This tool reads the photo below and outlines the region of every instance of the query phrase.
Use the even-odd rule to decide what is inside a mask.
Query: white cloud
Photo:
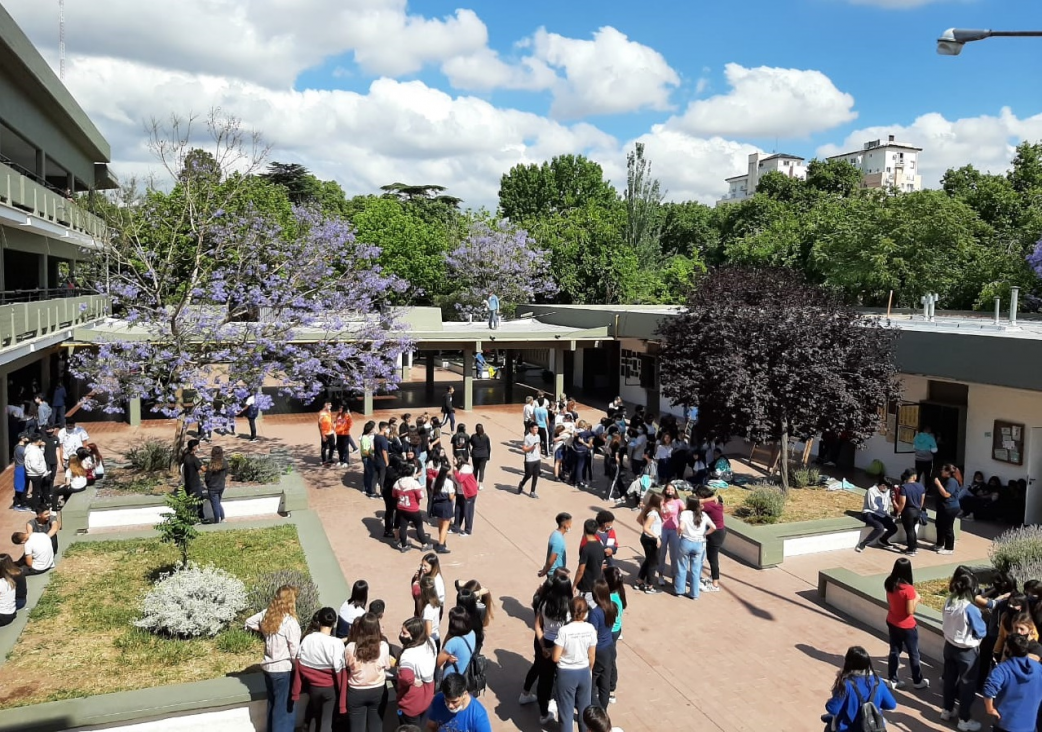
[[[852,132],[841,145],[829,145],[819,148],[818,155],[822,157],[860,149],[866,141],[884,139],[892,133],[897,141],[923,148],[923,152],[919,154],[919,170],[925,187],[937,187],[943,174],[950,168],[971,164],[986,172],[1001,173],[1009,169],[1017,144],[1024,140],[1035,141],[1042,138],[1042,114],[1020,119],[1008,107],[1002,109],[998,116],[983,116],[949,120],[937,112],[919,116],[912,124],[905,126],[871,127]]]
[[[558,81],[558,75],[542,61],[533,57],[527,57],[515,64],[509,64],[503,61],[497,52],[487,47],[469,55],[456,57],[447,61],[441,67],[453,88],[474,91],[489,91],[495,89],[512,89],[538,91],[552,88]]]
[[[660,53],[649,47],[631,40],[615,28],[603,27],[594,33],[592,41],[569,38],[541,29],[532,37],[533,57],[563,71],[564,77],[554,87],[553,115],[562,118],[573,118],[601,114],[614,114],[648,108],[658,110],[668,109],[670,93],[680,82],[680,77]]]
[[[727,93],[692,102],[682,116],[672,118],[666,125],[699,136],[725,135],[741,137],[766,137],[801,138],[851,121],[857,117],[852,96],[838,90],[829,78],[819,71],[767,67],[747,68],[731,62],[725,66],[725,77],[732,90]]]

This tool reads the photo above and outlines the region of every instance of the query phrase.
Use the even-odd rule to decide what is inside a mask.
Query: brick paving
[[[631,591],[619,648],[619,701],[609,709],[614,723],[628,732],[671,730],[719,730],[743,732],[820,730],[818,718],[846,647],[863,644],[877,660],[877,670],[885,672],[886,638],[831,612],[817,600],[817,570],[840,565],[864,574],[888,571],[896,555],[870,550],[858,555],[851,550],[797,558],[776,569],[758,571],[723,557],[722,593],[704,594],[697,602],[662,594],[648,596]],[[556,512],[567,511],[578,519],[568,539],[569,560],[574,572],[581,520],[607,505],[599,496],[548,480],[544,469],[538,501],[514,494],[523,463],[518,446],[520,406],[482,407],[456,416],[471,429],[481,421],[494,443],[484,490],[477,499],[474,537],[449,537],[450,554],[441,558],[447,582],[476,578],[493,591],[496,614],[487,634],[486,653],[492,663],[489,690],[483,698],[497,730],[539,730],[536,705],[520,707],[516,700],[532,654],[529,604]],[[261,441],[255,445],[217,436],[215,444],[262,450],[288,448],[307,481],[311,508],[318,512],[348,583],[363,577],[371,584],[370,598],[386,600],[385,632],[393,638],[397,621],[411,615],[410,579],[421,558],[417,549],[402,555],[381,537],[383,502],[366,500],[360,492],[361,468],[357,460],[346,470],[319,466],[317,432],[313,415],[266,416],[260,423]],[[892,729],[909,731],[951,729],[938,719],[940,683],[938,668],[927,668],[933,687],[923,692],[896,692],[900,708],[887,716]],[[171,437],[172,422],[148,422],[140,429],[114,423],[85,424],[106,455],[116,453],[144,436]],[[616,511],[620,563],[627,577],[634,577],[642,557],[634,512]],[[988,540],[964,533],[952,558],[921,552],[916,565],[986,558]],[[9,551],[9,535],[27,515],[4,510],[0,516],[0,550]],[[0,477],[0,505],[10,505],[11,471]],[[599,461],[595,464],[596,488],[604,488]],[[580,407],[580,414],[600,416],[599,410]],[[364,421],[356,416],[355,437]]]

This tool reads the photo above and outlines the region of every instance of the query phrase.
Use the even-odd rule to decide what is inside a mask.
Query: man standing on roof
[[[498,329],[500,305],[498,296],[490,291],[488,294],[486,301],[486,305],[489,311],[489,318],[488,323],[490,329]]]

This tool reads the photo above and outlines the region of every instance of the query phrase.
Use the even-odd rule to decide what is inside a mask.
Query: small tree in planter
[[[190,543],[199,536],[196,526],[199,516],[200,499],[179,489],[166,496],[165,503],[171,510],[155,528],[159,532],[161,540],[175,545],[181,553],[181,566],[188,566],[188,552]]]

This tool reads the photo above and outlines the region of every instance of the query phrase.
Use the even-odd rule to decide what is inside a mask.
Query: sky
[[[743,172],[752,151],[783,152],[811,158],[852,150],[889,134],[919,147],[924,186],[936,187],[945,169],[970,164],[997,173],[1007,169],[1017,142],[1042,140],[1042,38],[998,38],[969,44],[958,58],[939,56],[934,41],[947,27],[1042,31],[1042,4],[1036,0],[642,0],[305,0],[66,0],[67,86],[113,146],[113,169],[122,179],[160,170],[145,144],[147,120],[206,113],[216,106],[259,132],[272,147],[271,160],[303,164],[322,179],[336,179],[349,195],[371,193],[391,182],[444,185],[469,206],[495,207],[500,177],[516,164],[539,163],[559,154],[583,154],[599,162],[616,186],[624,184],[626,152],[641,141],[669,200],[712,202],[728,190],[724,179]],[[0,0],[47,59],[57,68],[58,0]]]

